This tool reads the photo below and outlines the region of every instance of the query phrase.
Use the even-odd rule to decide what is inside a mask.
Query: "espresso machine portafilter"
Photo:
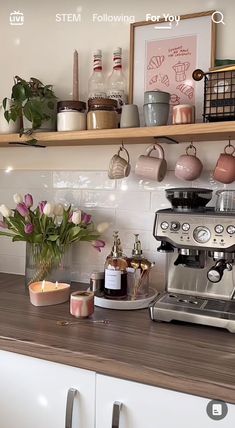
[[[227,213],[215,211],[214,208],[204,208],[212,195],[212,191],[207,189],[169,189],[167,195],[172,204],[172,209],[156,211],[153,234],[157,241],[161,241],[157,251],[165,252],[165,265],[166,277],[165,292],[159,295],[150,307],[150,317],[156,321],[183,321],[227,328],[230,332],[235,332],[235,213]]]

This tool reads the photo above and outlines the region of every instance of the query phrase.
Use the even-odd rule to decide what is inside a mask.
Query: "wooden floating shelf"
[[[39,145],[48,147],[57,146],[73,146],[96,145],[104,145],[119,144],[122,142],[126,144],[140,144],[142,143],[149,144],[155,141],[153,137],[159,137],[162,142],[167,142],[164,137],[175,140],[180,143],[183,142],[212,141],[231,140],[235,139],[235,121],[229,121],[227,122],[200,123],[192,124],[134,128],[113,129],[101,130],[91,130],[67,132],[42,132],[33,134],[33,138],[37,139]],[[20,147],[19,143],[27,143],[32,137],[23,136],[21,137],[17,134],[0,134],[0,147]]]

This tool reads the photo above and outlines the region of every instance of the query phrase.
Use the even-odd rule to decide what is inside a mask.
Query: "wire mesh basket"
[[[204,73],[199,70],[195,70],[194,75],[195,80],[200,80],[204,75],[204,99],[203,118],[204,122],[209,122],[228,121],[235,120],[235,70],[229,71],[224,71],[212,72]],[[199,71],[202,73],[199,75]]]

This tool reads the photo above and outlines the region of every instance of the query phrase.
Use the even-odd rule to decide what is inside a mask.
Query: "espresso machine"
[[[149,307],[152,320],[157,321],[181,321],[225,328],[235,334],[235,211],[216,208],[206,208],[206,204],[212,199],[212,190],[207,189],[179,188],[179,189],[166,189],[166,196],[173,208],[156,211],[153,234],[156,239],[161,242],[158,251],[165,253],[166,283],[164,292],[159,294],[156,299]]]

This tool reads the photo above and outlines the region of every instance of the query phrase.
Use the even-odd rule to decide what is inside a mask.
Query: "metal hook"
[[[231,138],[230,137],[228,138],[229,144],[228,142],[228,147],[231,147]]]
[[[125,150],[124,144],[122,139],[121,147],[120,148],[121,150]]]

